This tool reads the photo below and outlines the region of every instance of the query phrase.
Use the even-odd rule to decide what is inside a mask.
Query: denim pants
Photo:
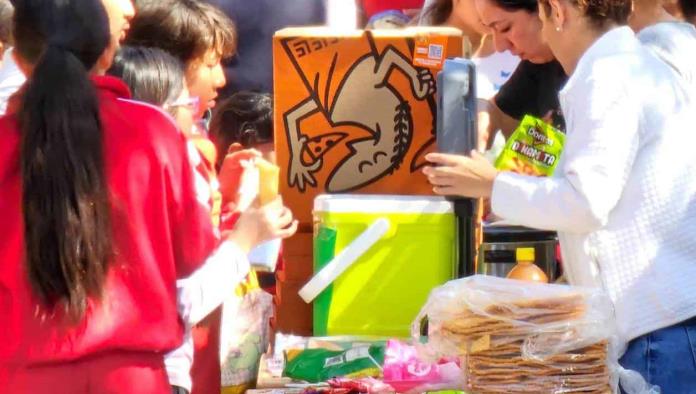
[[[632,340],[629,344],[626,352],[620,360],[620,364],[625,368],[636,371],[642,375],[649,384],[660,386],[662,394],[687,394],[696,393],[696,317],[675,325],[657,330]]]

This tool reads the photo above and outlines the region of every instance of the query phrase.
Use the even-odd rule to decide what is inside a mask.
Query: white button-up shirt
[[[691,102],[693,94],[669,67],[641,45],[629,27],[620,27],[607,32],[586,51],[560,94],[561,105],[566,119],[567,135],[564,153],[553,178],[537,178],[502,172],[495,181],[492,199],[492,209],[496,215],[520,225],[558,231],[568,278],[572,284],[604,287],[614,303],[620,340],[627,341],[644,334],[679,322],[696,315],[696,158],[696,112]]]

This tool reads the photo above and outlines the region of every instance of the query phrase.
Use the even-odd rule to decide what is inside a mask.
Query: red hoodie
[[[15,114],[19,97],[15,97],[6,117],[0,118],[0,212],[3,230],[0,239],[0,361],[0,392],[105,393],[109,392],[154,393],[167,389],[161,354],[178,347],[182,339],[183,327],[177,315],[175,279],[187,276],[199,266],[215,247],[215,239],[209,214],[196,200],[192,169],[187,158],[185,139],[170,119],[153,107],[128,101],[128,88],[120,81],[110,77],[95,77],[94,83],[98,91],[104,138],[106,173],[112,204],[113,243],[116,254],[107,277],[102,302],[91,300],[84,318],[77,326],[65,323],[59,311],[37,311],[38,301],[29,284],[23,261],[23,221],[21,207],[20,134]]]
[[[423,6],[424,0],[362,0],[362,5],[365,13],[368,19],[376,14],[389,10],[394,10],[401,11],[405,9],[419,9]]]

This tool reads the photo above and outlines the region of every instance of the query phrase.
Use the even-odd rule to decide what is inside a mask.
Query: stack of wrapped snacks
[[[556,285],[538,284],[490,277],[476,276],[451,282],[433,291],[414,328],[414,335],[421,336],[421,319],[428,317],[428,340],[421,350],[431,357],[456,356],[460,358],[465,377],[467,391],[478,394],[501,393],[611,393],[611,372],[609,366],[608,340],[613,332],[611,303],[598,290]]]

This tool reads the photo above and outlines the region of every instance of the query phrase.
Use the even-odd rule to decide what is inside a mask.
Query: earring
[[[562,27],[558,26],[556,26],[555,29],[556,32],[560,32],[562,31]]]

